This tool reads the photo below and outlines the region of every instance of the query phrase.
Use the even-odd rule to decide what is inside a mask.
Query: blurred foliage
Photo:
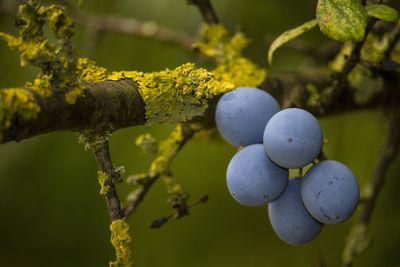
[[[0,146],[0,237],[0,266],[86,266],[102,266],[112,258],[114,252],[109,241],[109,220],[103,198],[98,193],[100,188],[96,177],[97,169],[93,158],[77,141],[76,134],[61,132],[36,137],[17,144],[11,143]],[[306,246],[289,246],[277,238],[269,224],[265,208],[248,208],[240,206],[230,197],[225,184],[225,169],[235,150],[220,139],[212,143],[190,142],[178,156],[173,166],[174,174],[194,199],[205,194],[210,195],[210,202],[192,209],[190,216],[178,221],[172,221],[159,230],[152,230],[149,226],[154,219],[170,213],[164,186],[160,182],[153,188],[143,204],[129,221],[133,236],[134,256],[137,266],[180,266],[203,267],[226,266],[245,267],[258,265],[267,266],[309,266],[318,262],[322,256],[329,266],[339,266],[342,248],[352,220],[341,225],[326,226],[316,240]],[[275,36],[314,17],[316,1],[275,0],[271,1],[215,0],[216,9],[223,23],[233,30],[240,28],[253,40],[245,53],[262,66],[266,66],[265,56],[271,35]],[[175,46],[135,37],[117,34],[95,34],[90,30],[78,26],[75,39],[80,54],[91,58],[111,70],[132,70],[149,71],[175,67],[183,63],[191,61],[207,67],[209,63]],[[329,141],[325,149],[329,158],[342,161],[351,167],[363,185],[370,176],[375,163],[386,127],[384,116],[376,111],[361,111],[320,119],[326,137]],[[355,262],[360,266],[400,266],[400,257],[398,253],[400,215],[398,211],[400,160],[392,168],[375,213],[371,227],[375,245]],[[187,5],[185,0],[110,1],[102,0],[84,0],[80,8],[102,14],[112,14],[156,22],[194,35],[198,32],[201,19],[196,9]],[[165,125],[137,127],[119,131],[111,137],[111,151],[116,165],[125,165],[127,174],[145,172],[152,158],[135,145],[135,136],[149,132],[157,138],[166,137],[173,126]],[[4,43],[0,43],[0,88],[19,86],[36,76],[32,67],[20,68],[17,53],[9,50]],[[294,70],[304,65],[304,56],[287,48],[276,52],[274,69]],[[304,36],[303,41],[318,48],[328,39],[315,30]],[[1,14],[0,19],[0,31],[14,33],[13,16]],[[123,197],[128,191],[130,186],[123,184],[118,187]],[[393,1],[392,5],[399,9],[400,3]],[[76,6],[79,1],[71,1]]]

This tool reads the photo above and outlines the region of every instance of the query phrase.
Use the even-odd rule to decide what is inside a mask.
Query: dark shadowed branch
[[[219,22],[219,20],[215,11],[212,5],[210,0],[187,0],[189,4],[192,4],[196,6],[199,10],[200,11],[204,21],[205,22],[209,24],[218,24]]]
[[[390,58],[392,52],[396,46],[400,39],[400,20],[399,20],[396,25],[394,30],[390,33],[388,44],[389,42],[388,48],[385,52],[385,58],[388,59]]]
[[[339,73],[333,73],[333,78],[332,83],[329,88],[326,89],[322,95],[322,102],[334,102],[341,94],[345,88],[348,82],[347,78],[350,73],[358,63],[360,59],[361,53],[362,48],[366,40],[368,35],[372,30],[377,20],[371,18],[367,26],[364,38],[358,42],[354,42],[352,50],[350,54],[346,57],[344,65]]]

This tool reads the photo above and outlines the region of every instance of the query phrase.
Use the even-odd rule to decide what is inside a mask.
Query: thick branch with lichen
[[[0,144],[13,140],[17,141],[40,134],[60,130],[80,131],[87,130],[106,130],[111,131],[135,125],[164,122],[177,123],[204,116],[206,108],[221,94],[236,86],[245,85],[257,86],[265,78],[265,73],[247,59],[240,55],[247,42],[241,33],[229,38],[225,29],[220,25],[204,27],[203,33],[206,37],[205,41],[199,43],[197,47],[203,53],[216,59],[219,64],[213,71],[207,71],[190,64],[185,64],[175,69],[152,73],[143,73],[134,71],[122,72],[109,72],[86,59],[79,59],[76,66],[77,79],[82,86],[81,94],[76,96],[75,105],[68,102],[63,90],[53,90],[50,96],[41,94],[38,90],[43,91],[40,77],[35,81],[36,87],[29,84],[24,88],[0,90],[0,109],[1,119]],[[334,101],[321,101],[321,96],[331,83],[330,71],[320,70],[300,73],[270,73],[261,87],[273,94],[283,106],[296,106],[305,108],[318,115],[372,106],[380,102],[384,96],[393,89],[391,84],[383,86],[379,92],[361,103],[356,102],[355,96],[358,92],[347,85],[339,98]],[[212,120],[212,115],[207,119]]]

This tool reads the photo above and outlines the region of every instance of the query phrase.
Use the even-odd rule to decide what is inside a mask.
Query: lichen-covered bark
[[[8,127],[0,127],[0,143],[5,143],[11,141],[18,141],[44,133],[65,130],[79,132],[90,130],[97,131],[111,131],[132,126],[145,124],[147,120],[146,115],[146,106],[139,92],[137,83],[129,78],[113,81],[87,82],[83,96],[78,98],[74,105],[67,103],[62,93],[54,94],[49,97],[44,97],[28,89],[18,89],[28,92],[34,96],[40,111],[34,116],[27,116],[20,112],[13,112],[7,123]],[[292,73],[270,73],[268,77],[260,87],[274,95],[283,107],[296,106],[304,108],[317,115],[327,115],[357,109],[376,106],[388,95],[394,93],[394,88],[399,84],[393,81],[385,84],[383,90],[361,103],[357,103],[354,98],[355,91],[349,87],[344,89],[339,98],[332,103],[322,103],[320,98],[321,92],[329,88],[331,77],[328,71],[321,71],[298,74]],[[205,110],[201,121],[213,125],[213,113]],[[0,101],[0,113],[8,114],[9,108],[4,106],[5,100],[3,97]],[[200,105],[209,106],[211,110],[218,95]],[[168,121],[174,123],[185,121],[185,117],[177,117]],[[167,103],[165,112],[169,112]],[[152,90],[157,88],[148,88]],[[172,97],[180,97],[176,95]],[[200,119],[196,117],[196,121]]]
[[[0,143],[5,143],[11,141],[17,141],[37,135],[54,131],[66,130],[79,132],[89,130],[98,131],[105,130],[110,131],[135,125],[139,125],[145,123],[145,107],[142,99],[138,91],[138,87],[136,83],[130,79],[124,79],[117,81],[106,81],[95,83],[86,83],[83,96],[78,98],[75,104],[69,104],[65,99],[63,93],[56,93],[49,97],[45,97],[31,90],[21,88],[20,91],[29,93],[33,95],[40,110],[37,114],[25,117],[24,113],[18,112],[12,112],[7,105],[3,105],[7,99],[0,97],[0,114],[4,114],[11,113],[11,117],[7,119],[7,127],[1,127],[0,136]],[[21,99],[17,100],[14,100],[16,104]]]
[[[116,257],[115,261],[109,263],[109,267],[134,267],[133,262],[131,248],[131,238],[129,232],[129,225],[123,220],[117,220],[112,222],[110,226],[111,236],[111,242],[115,249],[116,253]]]

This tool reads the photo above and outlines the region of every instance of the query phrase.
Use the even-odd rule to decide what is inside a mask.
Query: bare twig
[[[127,34],[145,38],[149,38],[158,41],[170,43],[178,45],[186,50],[192,50],[192,45],[195,41],[192,37],[182,32],[179,32],[173,29],[162,26],[153,22],[142,22],[132,18],[125,18],[114,16],[100,16],[90,12],[79,10],[71,7],[68,11],[72,18],[79,24],[100,32],[110,32]]]
[[[189,4],[193,4],[193,5],[197,6],[197,7],[201,13],[204,21],[209,24],[218,24],[219,22],[219,20],[215,11],[212,5],[210,0],[187,0]]]
[[[398,113],[392,115],[385,143],[384,144],[373,175],[369,183],[365,189],[366,194],[363,196],[362,208],[358,218],[355,223],[348,237],[347,242],[343,251],[343,267],[352,267],[356,256],[362,253],[369,247],[370,243],[368,235],[368,227],[377,199],[387,177],[387,172],[391,164],[397,156],[400,145],[400,116]]]
[[[17,10],[19,5],[22,1],[18,0],[0,0],[0,14],[10,14],[15,15],[15,14]]]
[[[180,211],[175,210],[174,212],[167,216],[154,220],[151,225],[150,228],[154,229],[158,229],[165,225],[169,220],[174,219],[178,219],[182,217],[182,215],[178,212]],[[205,203],[208,201],[209,197],[207,194],[199,199],[187,205],[187,209],[189,209],[200,204]]]

